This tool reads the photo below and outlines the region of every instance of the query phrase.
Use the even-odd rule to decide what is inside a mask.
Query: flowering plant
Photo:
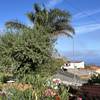
[[[42,100],[68,100],[69,94],[68,92],[69,90],[68,86],[67,88],[66,85],[64,85],[60,79],[55,79],[51,80],[47,80],[46,82],[46,85],[45,86],[47,87],[44,92],[43,94],[45,98],[46,97],[47,98]]]

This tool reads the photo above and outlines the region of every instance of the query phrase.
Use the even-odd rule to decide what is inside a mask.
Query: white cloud
[[[49,0],[47,3],[46,7],[49,8],[51,8],[62,2],[64,0]]]
[[[75,30],[76,34],[78,33],[79,34],[83,34],[93,32],[99,30],[100,30],[100,23],[94,23],[96,24],[91,23],[93,24],[88,24],[79,26],[75,26]]]
[[[94,10],[84,11],[76,14],[76,15],[73,16],[74,19],[78,19],[88,17],[92,15],[94,15],[100,13],[100,9],[96,9]]]

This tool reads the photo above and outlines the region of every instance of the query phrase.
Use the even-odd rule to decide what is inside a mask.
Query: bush
[[[5,91],[5,96],[2,95],[1,98],[5,98],[4,97],[6,98],[4,100],[34,100],[33,96],[32,95],[32,91],[33,93],[32,89],[28,89],[24,91],[20,91],[20,90],[13,88],[11,88]],[[4,99],[0,99],[1,100],[2,100]]]
[[[89,85],[90,84],[94,84],[96,83],[100,84],[100,74],[96,75],[92,75],[91,78],[91,79],[88,80]]]
[[[47,88],[46,89],[44,92],[43,97],[42,95],[43,99],[44,100],[55,100],[55,98],[60,98],[56,100],[62,99],[61,100],[69,100],[69,87],[65,87],[67,86],[62,83],[60,83],[57,81],[53,82],[55,81],[52,82],[52,80],[47,80],[46,85]],[[65,99],[65,98],[66,98],[67,99]]]
[[[9,80],[9,76],[3,74],[1,75],[0,76],[0,81],[1,83],[5,83]]]

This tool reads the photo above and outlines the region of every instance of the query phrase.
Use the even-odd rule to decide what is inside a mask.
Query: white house
[[[96,73],[100,74],[100,68],[98,68],[97,70],[96,68]]]
[[[78,61],[76,62],[70,62],[66,64],[66,63],[60,67],[62,68],[60,69],[71,69],[80,68],[84,68],[85,67],[84,62],[85,61]]]

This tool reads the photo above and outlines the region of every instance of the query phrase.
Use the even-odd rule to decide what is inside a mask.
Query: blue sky
[[[63,10],[68,11],[70,12],[72,16],[72,20],[71,23],[73,26],[76,32],[76,34],[74,37],[75,57],[73,57],[73,40],[64,36],[59,36],[56,46],[57,49],[60,54],[69,58],[70,59],[72,58],[76,60],[84,60],[88,63],[100,64],[100,43],[100,5],[100,0],[0,0],[0,30],[1,32],[4,28],[4,23],[9,20],[17,19],[26,24],[30,25],[30,23],[25,15],[26,13],[32,10],[32,7],[35,2],[37,2],[41,4],[45,4],[45,5],[48,9],[53,8],[59,8]]]

